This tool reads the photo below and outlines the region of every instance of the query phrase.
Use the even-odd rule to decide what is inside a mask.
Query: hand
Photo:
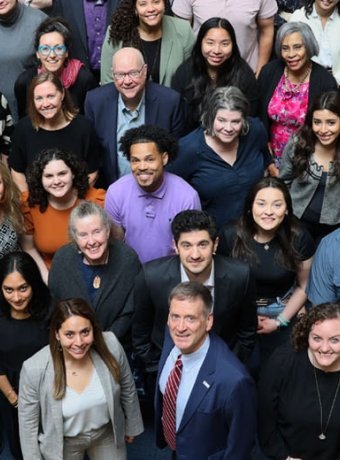
[[[13,405],[18,401],[18,397],[16,392],[13,390],[8,397],[8,399],[9,403]]]
[[[129,443],[127,444],[132,444],[134,440],[134,436],[125,436],[125,442]]]
[[[266,334],[271,333],[279,329],[276,321],[276,319],[269,318],[264,316],[258,316],[258,324],[257,333],[260,334]]]
[[[271,177],[278,177],[279,175],[279,170],[275,164],[273,163],[271,163],[267,168],[268,175]]]

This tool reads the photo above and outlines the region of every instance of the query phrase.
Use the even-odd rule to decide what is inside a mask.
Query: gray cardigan
[[[292,162],[295,152],[294,145],[296,137],[293,137],[287,144],[283,153],[279,177],[283,179],[289,188],[293,204],[293,212],[300,219],[309,204],[319,184],[324,169],[316,163],[313,154],[310,158],[308,167],[309,171],[298,177],[293,176],[293,167]],[[332,225],[340,223],[340,182],[332,175],[333,167],[332,163],[326,181],[325,191],[320,218],[320,223],[325,224]]]
[[[19,419],[20,439],[24,460],[63,460],[63,429],[62,400],[55,400],[52,394],[54,374],[54,370],[49,346],[46,346],[23,364],[20,380],[19,399]],[[91,350],[91,357],[103,388],[107,402],[115,441],[117,447],[124,446],[126,436],[135,436],[143,432],[143,424],[138,400],[134,382],[125,353],[114,334],[107,331],[104,335],[107,346],[119,364],[121,375],[119,383],[115,382],[110,372],[96,351]]]

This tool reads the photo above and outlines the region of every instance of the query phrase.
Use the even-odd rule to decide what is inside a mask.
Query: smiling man
[[[209,458],[240,460],[249,460],[255,436],[256,402],[255,386],[245,369],[221,339],[210,332],[213,324],[212,296],[208,288],[194,280],[177,285],[171,292],[169,298],[168,326],[171,338],[166,334],[157,380],[155,404],[157,445],[162,448],[168,445],[173,452],[172,459],[205,460]]]
[[[198,193],[181,178],[164,170],[167,163],[174,158],[177,152],[177,144],[175,140],[166,130],[147,125],[128,130],[120,141],[122,150],[131,165],[131,174],[126,175],[115,182],[109,187],[105,201],[105,208],[112,219],[116,236],[121,238],[137,252],[141,261],[145,262],[174,253],[174,248],[172,243],[171,222],[178,212],[188,209],[201,209]]]
[[[133,323],[133,344],[136,352],[144,362],[146,370],[150,375],[150,382],[152,386],[152,375],[156,370],[161,353],[168,314],[168,299],[171,289],[181,282],[190,281],[198,281],[209,287],[214,300],[213,310],[214,318],[213,330],[222,338],[242,361],[247,361],[255,343],[257,322],[255,300],[255,289],[248,265],[240,261],[215,254],[218,243],[217,232],[214,220],[204,211],[187,210],[178,214],[172,222],[172,230],[176,248],[178,255],[155,260],[144,265],[135,282],[135,315]]]
[[[120,137],[130,128],[134,128],[146,124],[151,124],[166,129],[177,138],[183,134],[185,128],[184,123],[184,110],[179,93],[171,89],[147,80],[148,76],[148,70],[141,52],[134,48],[125,47],[116,52],[113,56],[112,67],[113,82],[88,92],[85,104],[85,115],[93,121],[99,139],[104,149],[104,163],[103,174],[108,185],[120,177],[130,172],[129,165],[119,147]]]

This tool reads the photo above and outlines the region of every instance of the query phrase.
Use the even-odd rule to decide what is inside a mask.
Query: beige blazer
[[[20,439],[24,460],[63,460],[63,430],[62,401],[54,399],[52,394],[54,373],[53,365],[49,346],[46,346],[23,364],[20,378],[19,399],[19,417]],[[104,337],[109,349],[120,365],[121,375],[120,383],[116,383],[103,361],[95,351],[91,350],[91,356],[102,385],[106,397],[115,440],[117,447],[123,446],[126,436],[135,436],[143,432],[143,424],[138,400],[134,382],[127,359],[122,347],[112,332],[105,332]]]

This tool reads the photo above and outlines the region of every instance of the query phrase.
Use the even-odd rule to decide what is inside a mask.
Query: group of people
[[[144,430],[139,398],[148,409],[154,398],[155,442],[159,448],[167,447],[173,459],[278,460],[340,460],[340,269],[338,253],[340,249],[340,0],[226,2],[192,0],[0,0],[0,43],[0,86],[0,389],[1,429],[14,459],[65,459],[126,460],[127,447]]]

